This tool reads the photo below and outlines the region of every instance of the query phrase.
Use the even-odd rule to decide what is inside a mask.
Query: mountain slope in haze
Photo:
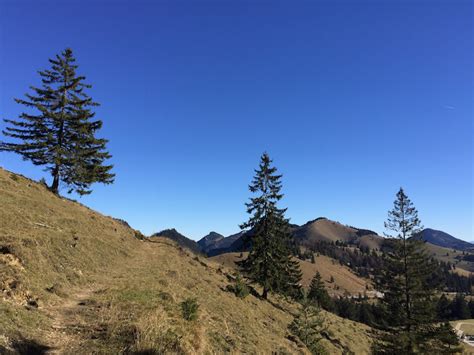
[[[430,243],[441,247],[454,249],[457,250],[469,250],[474,249],[474,245],[468,242],[459,239],[442,231],[427,228],[422,231],[418,237],[425,241]]]
[[[200,245],[195,241],[183,235],[173,228],[169,229],[166,229],[160,232],[154,234],[149,238],[167,238],[174,241],[179,245],[190,250],[191,251],[197,254],[202,254],[202,249]]]
[[[226,290],[232,270],[196,255],[180,247],[168,238],[159,237],[142,240],[136,238],[136,232],[118,221],[100,214],[82,205],[54,195],[41,184],[0,169],[0,286],[2,290],[0,301],[0,353],[26,354],[52,352],[56,354],[177,353],[196,354],[243,353],[309,353],[302,343],[288,334],[288,327],[298,310],[299,305],[271,295],[268,302],[251,295],[242,300]],[[322,342],[329,354],[355,353],[364,355],[370,352],[373,330],[366,326],[322,311],[328,329]],[[181,303],[188,298],[195,298],[199,304],[198,322],[183,320]]]

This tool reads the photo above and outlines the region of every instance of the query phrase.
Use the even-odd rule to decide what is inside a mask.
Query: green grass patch
[[[157,291],[146,289],[141,290],[137,289],[128,289],[120,291],[117,297],[117,301],[124,302],[137,303],[141,305],[145,305],[150,308],[151,303],[156,304],[161,300],[160,293]]]

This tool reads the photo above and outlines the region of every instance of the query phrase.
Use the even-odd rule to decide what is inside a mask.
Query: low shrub
[[[187,299],[181,303],[182,315],[185,320],[192,321],[196,320],[198,317],[198,313],[199,305],[196,299],[193,298],[189,298]]]
[[[239,276],[237,276],[233,285],[229,285],[227,286],[227,290],[234,293],[237,297],[242,298],[244,298],[248,296],[250,292],[249,288],[243,279]]]

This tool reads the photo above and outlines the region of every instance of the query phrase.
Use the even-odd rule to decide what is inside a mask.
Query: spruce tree
[[[319,307],[329,310],[332,308],[332,303],[321,276],[319,272],[317,272],[311,281],[309,288],[308,295],[308,299],[313,302]]]
[[[452,313],[450,305],[451,305],[450,301],[448,299],[445,294],[442,294],[439,299],[437,303],[436,309],[437,319],[439,321],[448,320],[452,317]]]
[[[471,314],[469,306],[465,299],[464,295],[460,294],[457,294],[450,305],[451,313],[454,319],[467,319],[471,318]]]
[[[459,354],[464,352],[460,344],[459,339],[456,333],[453,329],[449,322],[445,322],[436,329],[434,335],[433,333],[434,343],[432,347],[436,352],[433,353],[446,354]]]
[[[305,344],[312,354],[326,354],[327,352],[321,343],[323,336],[322,334],[327,330],[319,308],[312,303],[304,296],[301,310],[289,326],[289,330],[301,340]]]
[[[422,228],[418,213],[413,204],[401,188],[397,194],[393,209],[388,214],[388,219],[385,226],[388,231],[395,232],[394,237],[388,233],[390,250],[385,254],[384,267],[376,281],[378,289],[384,293],[383,302],[387,311],[386,317],[390,320],[390,326],[387,330],[387,335],[376,347],[376,353],[394,353],[412,354],[431,351],[438,351],[439,340],[436,336],[437,332],[435,305],[433,298],[434,288],[433,284],[430,280],[430,275],[435,266],[432,259],[426,252],[423,241],[416,237]]]
[[[31,87],[33,93],[25,95],[27,99],[16,99],[15,101],[31,110],[20,115],[18,120],[5,119],[7,126],[3,134],[16,140],[12,142],[0,142],[0,150],[14,152],[21,155],[25,160],[29,160],[35,165],[45,166],[45,170],[51,173],[53,180],[50,188],[54,193],[58,193],[61,181],[68,187],[70,192],[75,191],[81,195],[91,193],[90,185],[96,182],[108,184],[114,182],[114,174],[110,172],[113,166],[103,163],[112,156],[106,151],[107,140],[96,137],[96,133],[102,126],[102,121],[94,119],[95,114],[91,109],[99,105],[84,91],[92,86],[83,82],[86,78],[76,73],[77,67],[72,51],[68,48],[54,58],[49,60],[51,68],[40,72],[42,87]]]
[[[474,301],[471,299],[468,303],[468,308],[469,306],[471,317],[469,318],[474,318]]]
[[[277,204],[283,196],[280,191],[282,186],[281,179],[282,175],[276,174],[277,169],[271,165],[272,161],[266,152],[261,157],[260,164],[248,189],[257,196],[250,198],[250,202],[246,203],[247,211],[251,216],[248,221],[240,225],[243,230],[248,229],[252,230],[251,249],[247,258],[242,263],[244,271],[251,280],[260,284],[263,288],[262,298],[266,299],[270,291],[276,292],[296,297],[300,295],[301,272],[297,261],[293,260],[291,253],[291,245],[289,227],[289,220],[285,216],[286,209],[279,208]]]

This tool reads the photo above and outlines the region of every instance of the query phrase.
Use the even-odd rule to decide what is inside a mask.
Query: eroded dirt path
[[[46,354],[70,354],[72,349],[78,349],[84,337],[94,331],[100,331],[96,325],[93,325],[88,322],[92,313],[97,313],[98,306],[92,299],[93,294],[97,291],[96,287],[89,286],[85,288],[74,290],[69,297],[64,300],[62,304],[48,307],[45,311],[52,320],[52,324],[51,329],[47,335],[45,341],[49,348]]]

